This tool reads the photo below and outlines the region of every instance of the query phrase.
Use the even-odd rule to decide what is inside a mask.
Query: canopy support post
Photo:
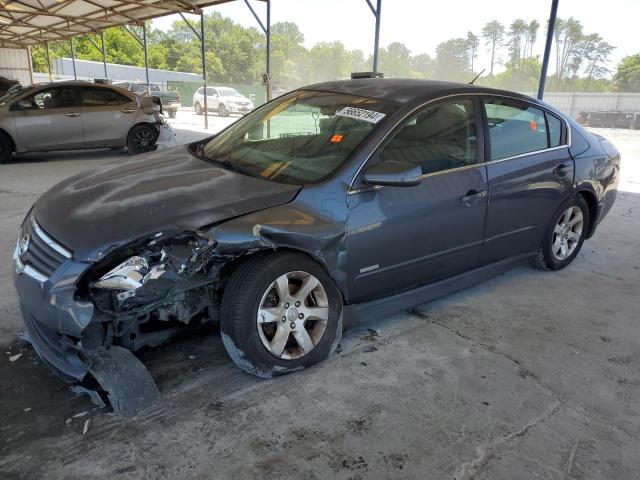
[[[543,99],[550,56],[553,39],[556,20],[559,0],[552,0],[548,26],[544,53],[537,97],[540,101]]]

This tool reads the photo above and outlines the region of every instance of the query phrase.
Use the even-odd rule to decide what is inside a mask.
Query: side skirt
[[[512,257],[487,265],[432,283],[410,290],[389,296],[357,304],[346,305],[343,310],[345,328],[350,328],[367,321],[386,317],[464,289],[471,287],[504,273],[525,261],[533,258],[536,254],[530,253]]]

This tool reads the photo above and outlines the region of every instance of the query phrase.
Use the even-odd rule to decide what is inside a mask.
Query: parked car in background
[[[207,110],[217,112],[219,116],[225,117],[231,114],[238,114],[245,115],[254,109],[254,103],[236,90],[230,87],[223,87],[207,86]],[[200,87],[193,95],[193,106],[197,115],[204,114],[204,87]]]
[[[610,142],[589,132],[548,104],[516,93],[463,84],[419,80],[359,79],[323,83],[300,89],[274,100],[212,137],[119,166],[108,166],[67,179],[41,196],[22,223],[14,253],[14,278],[30,339],[41,357],[66,379],[82,379],[91,367],[87,360],[127,349],[132,351],[167,340],[181,328],[219,321],[222,341],[235,365],[256,376],[269,377],[306,368],[334,352],[345,324],[387,316],[488,279],[526,260],[545,270],[559,270],[570,264],[614,204],[620,172],[620,154]]]
[[[179,92],[175,91],[164,91],[160,89],[158,85],[154,83],[149,84],[150,95],[158,97],[160,99],[162,108],[162,113],[169,115],[170,118],[175,118],[178,109],[181,105],[181,96]],[[120,81],[111,83],[114,86],[124,88],[140,95],[143,95],[148,92],[146,83],[139,81]]]
[[[80,81],[69,81],[34,85],[18,89],[0,99],[0,162],[7,162],[14,152],[19,153],[37,151],[109,147],[114,148],[127,147],[132,154],[143,153],[154,148],[162,120],[157,113],[152,98],[139,96],[127,90],[111,86]]]
[[[6,94],[12,87],[15,87],[19,85],[19,82],[16,80],[12,80],[8,79],[5,77],[0,76],[0,96],[2,96]]]
[[[580,111],[578,117],[578,121],[580,124],[592,127],[611,128],[634,129],[640,129],[640,112],[632,112],[612,111],[603,110],[599,111]]]

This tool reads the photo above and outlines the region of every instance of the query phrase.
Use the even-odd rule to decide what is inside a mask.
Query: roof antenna
[[[485,72],[486,68],[485,68],[475,77],[469,83],[470,85],[474,85],[474,82]]]

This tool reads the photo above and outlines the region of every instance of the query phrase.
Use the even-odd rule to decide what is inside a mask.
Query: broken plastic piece
[[[116,346],[98,348],[92,356],[89,372],[105,392],[114,412],[119,415],[127,415],[160,402],[161,395],[151,375],[141,362],[127,349]]]

